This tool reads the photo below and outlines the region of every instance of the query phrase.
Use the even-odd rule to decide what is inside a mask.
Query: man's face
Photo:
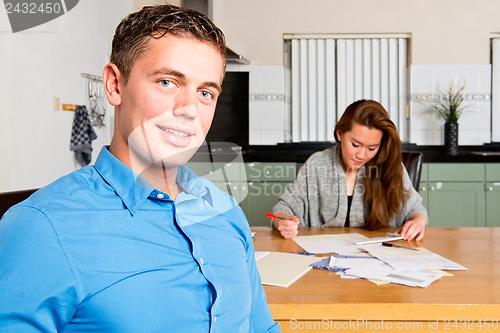
[[[159,39],[151,39],[146,50],[134,64],[127,84],[125,85],[122,77],[118,80],[120,100],[116,114],[115,136],[112,141],[122,144],[112,145],[113,154],[126,163],[128,153],[131,168],[139,172],[153,164],[170,168],[182,165],[189,159],[203,142],[213,119],[217,99],[221,91],[224,69],[224,59],[215,47],[190,38],[167,35]]]

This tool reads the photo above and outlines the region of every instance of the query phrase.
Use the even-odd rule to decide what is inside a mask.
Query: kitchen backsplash
[[[410,67],[411,92],[410,115],[410,142],[422,145],[442,145],[444,141],[444,132],[443,127],[444,121],[429,110],[429,104],[421,101],[421,98],[436,97],[449,90],[450,82],[454,83],[455,87],[461,87],[465,82],[465,88],[463,92],[466,98],[464,102],[465,110],[459,120],[459,145],[480,145],[491,142],[491,65],[414,65]]]
[[[274,145],[285,141],[285,104],[284,97],[285,93],[284,78],[284,67],[279,65],[240,65],[228,64],[227,71],[249,71],[249,145]]]
[[[491,65],[411,65],[410,70],[410,142],[422,145],[443,145],[443,120],[429,111],[429,105],[421,101],[421,97],[435,96],[447,91],[451,81],[460,86],[465,81],[465,89],[467,109],[459,120],[459,145],[478,145],[491,142]],[[284,67],[279,65],[242,65],[228,64],[227,71],[249,71],[249,144],[254,145],[273,145],[284,142],[287,136],[285,122],[287,121],[285,103]]]

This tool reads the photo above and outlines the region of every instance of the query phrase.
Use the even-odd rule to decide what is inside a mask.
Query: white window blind
[[[408,138],[408,118],[407,114],[408,96],[408,57],[409,35],[405,34],[391,35],[285,35],[285,66],[288,77],[287,98],[289,109],[287,123],[287,140],[293,142],[316,141],[334,141],[333,130],[336,123],[348,105],[359,99],[373,99],[378,101],[386,108],[397,127],[403,142]]]
[[[491,40],[491,52],[492,74],[492,90],[491,94],[492,98],[491,105],[492,110],[491,119],[491,129],[492,127],[491,140],[493,142],[500,142],[500,97],[496,97],[500,95],[500,35],[495,35]]]

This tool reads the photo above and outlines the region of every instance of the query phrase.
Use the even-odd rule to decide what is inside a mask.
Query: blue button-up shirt
[[[173,202],[168,195],[157,190],[114,157],[107,149],[103,149],[94,166],[85,167],[62,178],[37,192],[24,202],[10,209],[0,221],[0,332],[223,332],[264,332],[279,331],[279,324],[275,324],[270,313],[255,262],[253,245],[247,221],[235,200],[204,179],[196,176],[184,166],[179,169],[177,181],[182,191]]]

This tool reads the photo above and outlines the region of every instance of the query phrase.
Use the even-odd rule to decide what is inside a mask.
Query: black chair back
[[[423,161],[423,153],[419,152],[402,152],[403,163],[409,175],[412,182],[413,186],[418,193],[419,190],[419,186]]]
[[[20,190],[16,191],[4,192],[0,193],[0,219],[6,211],[12,206],[26,199],[38,189],[29,189],[27,190]]]

